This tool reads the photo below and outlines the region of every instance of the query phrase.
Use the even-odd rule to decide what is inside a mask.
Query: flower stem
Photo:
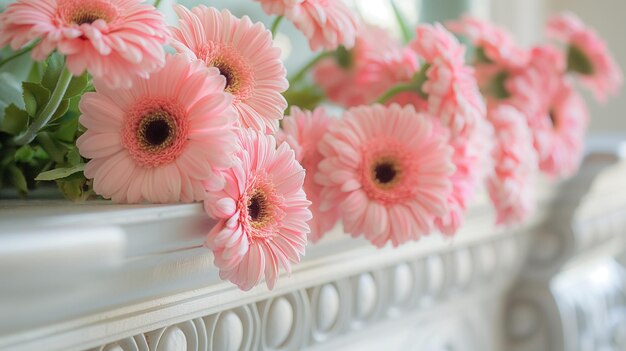
[[[274,21],[271,27],[271,29],[272,37],[275,37],[277,30],[280,24],[284,18],[284,16],[280,15],[282,16],[278,16]]]
[[[333,52],[328,51],[324,51],[315,57],[304,66],[294,75],[289,79],[290,85],[294,85],[298,82],[302,80],[311,68],[315,66],[318,62],[325,58],[333,55]]]
[[[401,11],[398,7],[395,0],[391,0],[391,4],[396,20],[401,31],[404,43],[408,43],[411,40],[412,36],[410,27],[407,23]]]
[[[159,6],[161,2],[161,0],[156,0],[153,6],[158,9]]]
[[[408,91],[416,92],[416,86],[412,83],[408,83],[404,84],[400,84],[393,87],[388,90],[382,95],[377,99],[377,102],[383,104],[387,102],[396,95],[403,92],[410,92]]]
[[[30,44],[15,52],[13,54],[6,58],[0,61],[0,67],[1,67],[13,60],[30,51],[31,51],[38,42],[39,41],[35,41]]]
[[[65,66],[61,72],[56,85],[46,105],[37,116],[34,121],[25,132],[15,137],[14,142],[17,145],[24,145],[33,141],[40,130],[45,127],[57,110],[64,97],[68,87],[72,79],[72,75]]]

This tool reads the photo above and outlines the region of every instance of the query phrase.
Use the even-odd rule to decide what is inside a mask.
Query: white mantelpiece
[[[201,247],[205,233],[213,226],[199,205],[123,206],[98,201],[77,205],[62,201],[5,201],[0,203],[0,350],[296,350],[300,349],[387,350],[569,350],[563,335],[575,335],[578,341],[610,346],[620,342],[626,319],[626,299],[618,297],[626,285],[622,266],[612,258],[624,250],[626,210],[625,165],[611,150],[594,153],[587,159],[579,176],[558,186],[542,183],[536,189],[541,201],[537,213],[527,225],[517,228],[493,228],[493,214],[486,199],[479,199],[472,208],[462,231],[453,239],[444,239],[437,234],[398,248],[375,249],[365,241],[342,235],[340,226],[318,244],[308,246],[306,256],[290,277],[282,276],[273,292],[261,286],[245,293],[218,278],[210,252]],[[570,313],[586,316],[584,321],[572,326]],[[613,285],[597,285],[599,272]],[[613,334],[598,334],[603,326]]]

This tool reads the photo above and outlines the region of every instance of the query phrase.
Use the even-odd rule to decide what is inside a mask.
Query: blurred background
[[[626,26],[624,22],[626,11],[626,1],[621,0],[446,0],[396,0],[407,20],[414,24],[420,21],[430,21],[456,17],[459,13],[470,12],[478,16],[491,19],[509,29],[521,45],[528,46],[541,42],[543,35],[543,26],[549,14],[564,11],[570,11],[575,13],[590,26],[594,27],[605,40],[623,70],[626,66]],[[591,114],[590,133],[600,133],[617,134],[626,133],[626,119],[622,116],[626,110],[626,91],[623,90],[621,96],[613,99],[602,105],[597,104],[586,91],[580,89],[586,96]],[[306,39],[286,21],[282,21],[280,28],[281,35],[277,36],[277,44],[282,48],[287,69],[291,71],[297,70],[310,54]],[[387,28],[393,33],[400,35],[389,0],[349,0],[353,8],[361,14],[366,21]],[[238,15],[248,14],[253,20],[261,20],[269,27],[274,19],[262,12],[259,3],[249,0],[178,0],[187,7],[202,3],[220,8],[225,6]],[[165,10],[171,6],[172,0],[164,0],[161,7]],[[175,21],[175,15],[170,12],[169,21]]]

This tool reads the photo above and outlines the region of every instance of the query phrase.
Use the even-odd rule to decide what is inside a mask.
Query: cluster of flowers
[[[340,1],[314,0],[258,0],[266,12],[289,19],[308,39],[311,49],[337,50],[335,55],[324,55],[313,68],[313,77],[331,102],[346,108],[341,118],[331,117],[322,106],[309,111],[293,106],[283,120],[288,104],[283,95],[289,86],[279,49],[273,45],[272,33],[262,24],[208,7],[175,7],[179,20],[177,27],[167,27],[159,10],[138,0],[18,0],[0,16],[0,45],[19,49],[34,42],[33,59],[42,61],[55,50],[65,56],[67,70],[76,76],[88,71],[96,91],[85,93],[80,100],[80,124],[87,130],[75,141],[82,156],[89,160],[83,171],[97,194],[119,203],[203,201],[208,214],[218,221],[204,244],[213,252],[221,277],[248,291],[264,278],[269,288],[274,286],[281,266],[287,270],[303,256],[307,240],[317,241],[341,220],[347,234],[364,237],[379,247],[413,241],[436,230],[451,236],[458,230],[473,194],[484,183],[497,210],[499,223],[523,222],[533,207],[531,179],[537,168],[558,178],[572,174],[578,166],[587,118],[584,103],[572,88],[570,71],[601,98],[616,92],[621,84],[621,73],[596,35],[571,15],[556,17],[548,23],[549,34],[568,44],[567,56],[553,47],[543,46],[528,51],[517,47],[503,30],[469,16],[448,25],[450,30],[468,36],[476,47],[473,67],[465,61],[465,47],[441,24],[417,26],[415,38],[404,46],[381,29],[364,24]],[[167,55],[163,45],[171,45],[178,53]]]

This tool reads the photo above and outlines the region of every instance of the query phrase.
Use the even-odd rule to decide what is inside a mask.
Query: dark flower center
[[[375,177],[378,182],[382,184],[386,184],[392,181],[396,177],[397,173],[393,164],[389,163],[378,164],[375,168]]]
[[[397,164],[396,160],[389,158],[385,157],[376,161],[373,165],[371,169],[371,173],[375,184],[379,187],[384,189],[389,188],[396,184],[400,177],[400,171]]]
[[[236,92],[239,85],[239,81],[238,77],[234,73],[232,68],[227,63],[218,61],[214,63],[215,67],[219,70],[221,76],[225,77],[226,81],[225,91],[231,93]]]
[[[91,24],[97,20],[100,19],[106,19],[101,15],[97,13],[82,12],[78,12],[80,13],[74,15],[72,19],[72,22],[79,25],[84,24]]]
[[[269,217],[269,208],[267,198],[265,193],[259,190],[257,190],[248,201],[247,210],[248,208],[248,215],[253,226],[259,227],[266,223]]]
[[[590,60],[585,52],[576,46],[570,45],[567,52],[567,71],[571,72],[575,72],[584,75],[592,75],[594,72],[594,68],[593,64]]]
[[[112,21],[117,15],[117,10],[109,1],[97,0],[64,0],[59,3],[59,7],[65,20],[71,23],[79,25],[86,24],[91,24],[96,21],[101,19],[108,23]]]
[[[172,117],[166,111],[156,111],[149,114],[142,119],[137,130],[138,137],[144,149],[150,151],[159,151],[164,149],[171,145],[174,142],[176,134],[176,125]]]

